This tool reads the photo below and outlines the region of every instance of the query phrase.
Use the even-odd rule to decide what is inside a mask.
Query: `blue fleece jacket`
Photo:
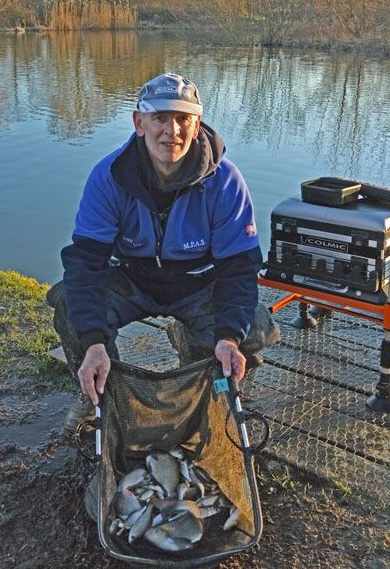
[[[87,181],[76,218],[72,245],[63,249],[64,280],[67,290],[68,315],[85,348],[93,343],[104,342],[108,335],[104,309],[109,276],[109,260],[111,256],[130,261],[128,274],[142,290],[142,282],[136,274],[137,263],[142,265],[144,278],[146,269],[149,295],[154,293],[150,289],[150,281],[157,280],[174,287],[179,275],[185,275],[180,281],[180,292],[183,296],[194,292],[193,284],[204,287],[201,280],[186,276],[187,271],[210,261],[214,263],[214,299],[216,319],[215,340],[232,337],[238,344],[245,339],[252,323],[257,302],[257,274],[263,264],[256,228],[252,203],[247,187],[238,169],[221,153],[206,176],[178,192],[166,220],[162,220],[141,175],[136,139],[134,134],[125,145],[102,160],[93,170]],[[214,132],[208,128],[203,131],[210,140]]]

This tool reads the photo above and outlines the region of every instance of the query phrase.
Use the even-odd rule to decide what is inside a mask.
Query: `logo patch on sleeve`
[[[245,231],[248,236],[254,236],[255,234],[256,233],[254,224],[249,224],[245,226]]]

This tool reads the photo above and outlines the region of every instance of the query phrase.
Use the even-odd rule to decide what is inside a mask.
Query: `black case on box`
[[[350,195],[355,194],[352,201],[342,199],[349,191],[344,192],[344,185],[341,190],[336,187],[331,198],[325,196],[314,198],[315,203],[305,201],[300,197],[291,197],[278,204],[274,209],[271,216],[271,243],[266,270],[265,277],[272,280],[284,282],[377,304],[382,304],[387,301],[390,271],[390,203],[361,196],[358,200],[357,192],[351,190]],[[314,189],[323,189],[314,181],[310,181],[311,188],[305,188],[305,192],[310,192]],[[387,188],[378,187],[383,196],[390,195]],[[342,202],[339,207],[335,207],[335,197]],[[333,205],[319,205],[329,202],[329,198]]]
[[[313,180],[307,181],[301,183],[301,194],[302,198],[305,202],[314,203],[320,205],[338,206],[355,201],[358,199],[361,189],[361,183],[334,177],[321,177]]]

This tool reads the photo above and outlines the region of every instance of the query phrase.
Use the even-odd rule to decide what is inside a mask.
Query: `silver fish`
[[[124,525],[125,529],[129,530],[133,525],[137,523],[140,517],[146,512],[147,508],[147,506],[143,506],[142,508],[131,513],[124,521]]]
[[[142,487],[144,491],[149,490],[151,490],[157,493],[163,493],[163,488],[159,484],[155,484],[149,483],[142,486]]]
[[[117,518],[110,524],[109,529],[109,534],[112,535],[117,535],[119,531],[123,528],[124,524],[124,522],[119,518]]]
[[[192,469],[192,474],[193,482],[201,482],[204,484],[214,485],[214,482],[204,469],[198,466],[193,468]]]
[[[139,494],[139,498],[142,500],[149,501],[155,493],[154,490],[150,489],[145,489],[141,488],[142,492]]]
[[[196,502],[199,507],[204,507],[213,506],[219,499],[219,495],[217,494],[213,494],[211,495],[207,495],[202,498],[201,498]]]
[[[224,531],[231,529],[236,526],[241,512],[240,511],[237,507],[233,506],[230,509],[230,514],[228,518],[225,522],[223,528]]]
[[[153,506],[149,505],[138,519],[132,526],[129,533],[128,540],[130,544],[139,539],[143,536],[151,524]]]
[[[142,504],[138,498],[128,489],[125,489],[121,491],[116,491],[113,498],[113,505],[117,516],[124,520],[133,512],[140,509],[142,506]]]
[[[185,457],[184,451],[179,447],[173,447],[169,452],[170,455],[179,460],[183,460]]]
[[[162,515],[165,520],[171,520],[178,513],[184,512],[189,513],[194,517],[198,519],[202,517],[199,507],[197,506],[195,502],[187,500],[176,500],[166,504],[164,504],[164,500],[159,508]]]
[[[163,524],[164,523],[164,519],[162,514],[160,513],[153,518],[152,523],[152,527]]]
[[[191,482],[191,479],[188,465],[187,460],[181,460],[179,463],[180,473],[181,475],[186,481]]]
[[[183,500],[186,493],[190,487],[189,483],[187,482],[182,482],[184,483],[180,483],[177,487],[176,492],[178,500]]]
[[[204,498],[205,494],[205,488],[204,484],[200,482],[196,482],[194,485],[199,491],[201,497]]]
[[[158,528],[151,528],[146,532],[145,537],[149,541],[156,546],[167,551],[180,551],[188,548],[192,546],[191,540],[184,538],[174,538],[170,537],[168,533],[161,532]]]
[[[164,508],[169,506],[167,505],[172,505],[176,503],[177,502],[176,498],[171,497],[169,498],[160,498],[156,495],[155,495],[150,499],[150,503],[154,505],[157,509],[160,510]]]
[[[220,508],[213,506],[207,506],[205,507],[200,507],[200,509],[201,517],[204,518],[210,517],[220,512]]]
[[[121,491],[125,488],[133,488],[142,484],[148,474],[146,469],[142,468],[137,468],[132,471],[125,476],[121,479],[118,485],[118,490]]]
[[[189,487],[184,495],[183,499],[186,500],[191,500],[195,501],[201,497],[202,496],[202,492],[199,488],[198,484],[196,484]]]
[[[176,489],[179,483],[179,469],[177,461],[174,457],[167,453],[152,453],[146,457],[146,463],[148,470],[152,476],[163,488],[167,496],[171,497],[175,495]]]
[[[186,549],[203,537],[203,525],[202,521],[194,516],[189,511],[170,521],[161,525],[158,525],[147,530],[145,534],[146,539],[161,549],[172,550],[173,544],[179,548],[174,550]],[[177,540],[184,540],[180,542]]]

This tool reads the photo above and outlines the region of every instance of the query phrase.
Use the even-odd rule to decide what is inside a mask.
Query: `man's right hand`
[[[89,396],[94,405],[98,405],[99,400],[97,396],[103,394],[104,388],[109,371],[110,371],[111,363],[104,344],[93,344],[86,351],[84,359],[78,371],[78,376],[82,393]]]

